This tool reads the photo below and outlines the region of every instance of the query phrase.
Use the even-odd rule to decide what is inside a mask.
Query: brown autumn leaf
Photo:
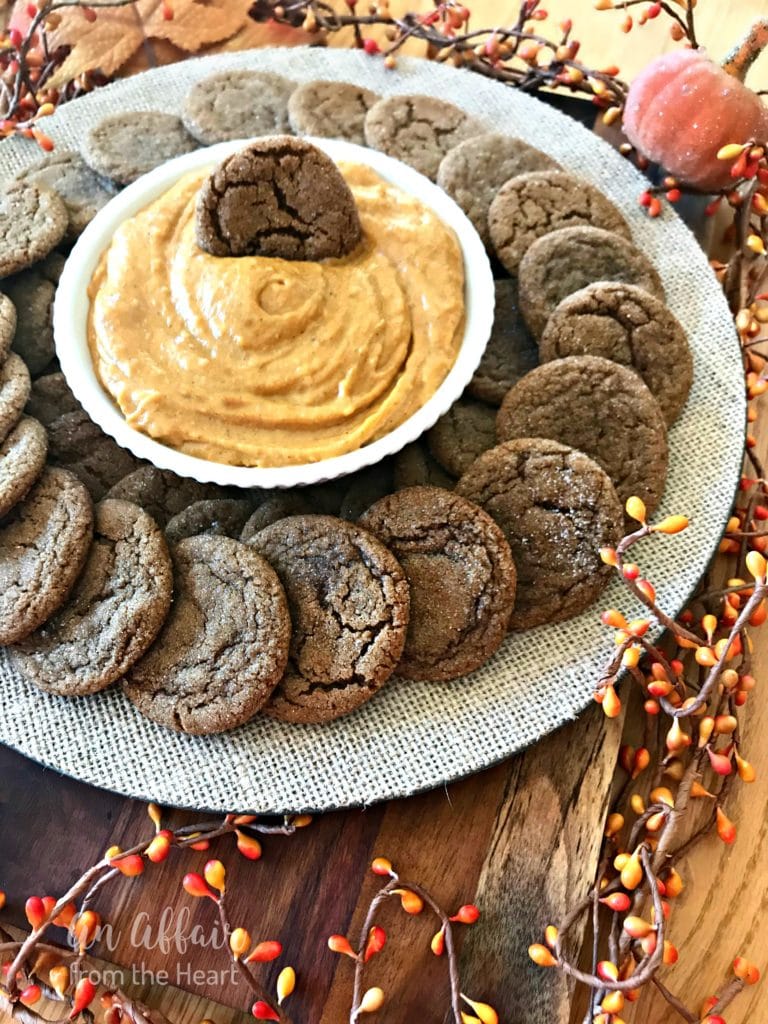
[[[173,18],[167,21],[162,15],[163,0],[136,0],[135,4],[99,10],[95,21],[88,21],[80,8],[60,9],[60,23],[49,35],[51,48],[66,45],[71,47],[70,53],[49,82],[54,86],[60,86],[85,71],[99,69],[108,75],[115,75],[141,47],[152,47],[153,40],[163,40],[186,52],[194,52],[232,37],[247,22],[250,0],[171,0]]]

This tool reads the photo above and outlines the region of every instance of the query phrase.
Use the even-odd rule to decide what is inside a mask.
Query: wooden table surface
[[[214,923],[207,901],[191,901],[178,886],[182,870],[199,870],[212,853],[227,862],[232,919],[258,938],[279,938],[300,979],[288,1008],[296,1024],[339,1024],[346,1020],[352,981],[352,962],[329,953],[324,942],[331,931],[355,934],[375,883],[367,867],[375,855],[387,855],[406,876],[426,885],[446,907],[474,900],[484,913],[480,926],[464,932],[461,963],[465,991],[496,1006],[503,1024],[579,1024],[584,1008],[555,973],[533,967],[525,952],[547,924],[560,918],[592,878],[622,729],[631,738],[639,716],[609,723],[595,705],[572,723],[522,755],[481,774],[427,794],[370,808],[325,815],[291,839],[267,839],[262,862],[247,862],[224,840],[208,854],[188,852],[152,871],[152,878],[121,882],[104,903],[105,916],[117,923],[111,945],[98,951],[109,962],[123,966],[136,992],[180,1024],[211,1018],[218,1024],[242,1019],[250,1001],[243,982],[233,983],[224,952],[203,948],[163,951],[158,924],[199,923],[208,935]],[[694,1006],[725,979],[734,953],[745,953],[765,968],[764,908],[768,902],[768,872],[762,852],[768,831],[768,691],[763,686],[747,707],[745,743],[759,776],[753,786],[736,788],[727,807],[740,832],[732,849],[714,840],[704,843],[680,868],[689,883],[677,906],[671,936],[683,955],[664,981]],[[149,828],[144,806],[55,775],[5,748],[0,748],[0,887],[10,896],[2,921],[20,926],[27,895],[61,892],[113,842],[125,848]],[[393,912],[382,917],[391,945],[366,973],[370,984],[380,984],[391,998],[374,1019],[380,1024],[435,1024],[445,1019],[447,987],[443,963],[428,952],[431,922]],[[664,45],[658,25],[624,37],[610,16],[593,12],[591,0],[547,3],[552,15],[574,17],[588,58],[603,64],[615,61],[631,74]],[[746,0],[730,5],[704,0],[699,4],[701,34],[716,54],[726,49],[752,14],[768,13],[768,3]],[[728,1012],[728,1024],[753,1024],[768,1019],[768,983],[747,991]],[[627,1024],[671,1024],[680,1019],[652,996],[625,1009]],[[484,8],[495,23],[502,23],[518,5],[494,0],[474,0],[476,24]],[[754,675],[768,678],[768,633],[759,635]],[[151,975],[166,970],[170,986],[150,985]],[[194,820],[189,814],[173,811],[168,820],[177,823]],[[762,430],[761,447],[768,451],[768,429]],[[265,971],[264,978],[273,983],[277,969]]]

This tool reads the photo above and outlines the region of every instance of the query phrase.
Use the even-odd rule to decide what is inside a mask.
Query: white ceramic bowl
[[[90,417],[121,446],[158,467],[204,482],[243,487],[288,487],[311,484],[348,474],[398,452],[432,426],[462,393],[478,365],[491,332],[494,310],[494,280],[485,249],[473,225],[455,202],[437,186],[410,167],[379,152],[343,141],[314,138],[310,140],[336,161],[349,161],[368,165],[385,180],[416,196],[454,230],[462,250],[465,272],[466,325],[456,362],[433,396],[405,422],[386,435],[354,451],[314,463],[265,468],[232,466],[187,455],[171,448],[130,427],[97,378],[87,342],[88,286],[102,252],[107,248],[117,227],[172,186],[183,174],[216,163],[247,144],[247,140],[233,141],[198,150],[163,164],[127,187],[104,207],[83,232],[68,257],[56,293],[53,324],[57,355],[69,386]]]

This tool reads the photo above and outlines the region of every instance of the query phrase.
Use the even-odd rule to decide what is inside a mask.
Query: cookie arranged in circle
[[[523,376],[539,363],[539,350],[528,329],[519,310],[517,282],[513,279],[505,278],[495,281],[495,300],[494,321],[491,335],[478,367],[467,388],[468,393],[494,406],[500,405],[508,390]]]
[[[231,499],[221,498],[198,501],[192,504],[171,518],[165,528],[165,536],[169,543],[176,543],[184,538],[201,535],[224,536],[238,538],[253,509],[251,502],[243,499]]]
[[[621,502],[634,495],[643,499],[649,512],[653,512],[660,502],[666,481],[668,457],[666,425],[658,403],[639,376],[631,370],[603,358],[592,356],[572,356],[544,364],[527,375],[509,392],[499,411],[497,423],[499,441],[535,437],[548,438],[584,452],[601,466],[611,479]]]
[[[590,284],[600,281],[615,281],[639,286],[664,301],[664,289],[658,273],[644,253],[624,237],[595,227],[570,227],[553,231],[534,242],[525,254],[519,266],[519,295],[520,307],[529,329],[537,339],[542,335],[548,319],[563,299]]]
[[[339,518],[355,522],[364,511],[393,490],[393,471],[391,461],[385,460],[362,469],[342,480],[347,485],[339,510]]]
[[[539,344],[541,362],[576,355],[594,355],[606,358],[636,370],[659,403],[668,425],[672,424],[685,404],[693,381],[693,359],[686,335],[678,320],[663,302],[637,285],[600,281],[566,297],[556,308],[548,320]]]
[[[11,347],[16,329],[17,323],[17,316],[15,307],[12,301],[7,295],[0,293],[0,365],[6,359]]]
[[[172,547],[174,601],[161,632],[148,652],[130,669],[123,681],[124,692],[142,714],[167,728],[194,735],[224,732],[249,721],[269,697],[286,666],[291,629],[285,595],[275,572],[254,549],[232,538],[200,536],[184,539]]]
[[[231,70],[210,75],[194,84],[185,97],[182,118],[187,131],[200,143],[207,145],[230,140],[285,133],[290,130],[288,115],[288,100],[295,87],[294,83],[275,73],[265,71]]]
[[[286,590],[293,628],[288,666],[265,710],[272,717],[295,723],[320,723],[348,714],[370,699],[391,676],[403,653],[409,612],[409,590],[403,571],[393,555],[375,536],[355,525],[329,516],[307,515],[284,519],[259,532],[250,543],[271,563]]]
[[[52,152],[17,174],[14,180],[35,183],[54,191],[64,203],[68,217],[68,226],[66,236],[71,239],[77,238],[99,210],[117,193],[116,188],[95,173],[85,162],[79,153],[57,148]]]
[[[80,411],[81,407],[68,385],[62,372],[58,371],[38,377],[32,382],[30,395],[25,410],[27,414],[36,418],[44,425],[48,426],[59,417],[67,413]]]
[[[297,134],[344,139],[360,145],[365,145],[364,122],[367,112],[379,98],[375,92],[352,83],[320,80],[315,80],[298,85],[291,94],[288,103],[288,116],[291,128]]]
[[[82,696],[100,691],[122,676],[147,650],[157,635],[170,609],[172,597],[172,571],[169,553],[162,533],[151,517],[136,505],[116,500],[105,500],[94,509],[94,535],[83,570],[65,604],[44,625],[11,649],[11,662],[32,682],[46,692],[65,697]]]
[[[599,596],[610,578],[610,569],[599,560],[599,547],[616,545],[622,533],[622,508],[609,478],[599,465],[581,452],[547,439],[529,438],[506,442],[481,455],[457,484],[457,493],[480,505],[500,527],[509,543],[517,572],[515,607],[510,622],[511,629],[522,629],[565,620],[587,609]]]
[[[502,184],[490,206],[488,216],[489,231],[493,246],[502,264],[512,274],[517,274],[522,258],[536,240],[551,232],[564,227],[591,226],[618,233],[624,237],[630,238],[629,228],[621,213],[603,193],[586,181],[562,171],[549,170],[519,175]]]
[[[459,477],[467,470],[476,457],[496,444],[495,424],[496,409],[482,402],[461,398],[437,421],[427,434],[429,449],[435,459],[454,477]]]
[[[7,436],[20,419],[30,393],[31,384],[28,370],[24,362],[18,355],[11,353],[0,366],[0,441],[4,441]]]
[[[88,132],[81,150],[85,162],[97,173],[121,185],[127,185],[154,168],[167,161],[197,148],[197,143],[188,133],[179,118],[171,114],[158,111],[133,111],[113,114],[104,118]]]
[[[437,175],[437,184],[447,192],[466,213],[486,245],[490,244],[488,217],[490,205],[501,186],[510,179],[521,174],[559,168],[559,164],[546,154],[518,138],[496,133],[484,133],[465,140],[448,151],[441,161]]]
[[[393,466],[394,488],[398,490],[408,487],[423,486],[431,486],[451,490],[455,484],[455,480],[432,456],[425,442],[420,439],[405,447],[394,457]]]
[[[65,260],[61,254],[53,252],[38,264],[3,281],[1,286],[23,315],[19,315],[12,348],[24,359],[32,377],[42,373],[55,357],[55,350],[52,317],[55,292]]]
[[[196,234],[198,246],[216,256],[264,255],[299,260],[317,260],[345,255],[355,248],[361,237],[361,225],[352,192],[334,162],[324,153],[304,140],[284,135],[256,142],[225,159],[202,185],[197,201]]]
[[[311,505],[299,490],[287,490],[278,493],[264,500],[252,513],[243,526],[240,537],[243,542],[250,542],[254,536],[267,527],[287,517],[306,513],[311,510]]]
[[[36,420],[27,416],[23,416],[0,445],[0,519],[6,515],[26,494],[44,470],[47,449],[47,435],[44,427]]]
[[[143,465],[120,480],[109,489],[106,496],[132,502],[143,507],[163,529],[170,519],[188,506],[199,501],[221,497],[221,493],[215,485],[203,484],[191,479],[179,477],[170,470],[162,470],[150,465]]]
[[[0,526],[0,644],[16,643],[37,629],[64,603],[85,562],[92,539],[93,516],[91,500],[83,484],[68,471],[47,467],[36,483]]]
[[[74,412],[62,414],[48,425],[49,443],[49,454],[51,463],[70,470],[85,484],[94,501],[99,501],[113,486],[142,465],[139,459],[121,446],[92,421],[83,409]]]
[[[32,183],[15,182],[0,191],[0,279],[23,270],[47,256],[64,237],[68,224],[67,211],[61,199],[52,191]]]
[[[403,678],[421,680],[451,680],[477,670],[500,646],[506,634],[515,599],[516,573],[509,545],[494,520],[478,506],[460,495],[437,488],[415,487],[382,498],[363,514],[359,524],[372,532],[392,551],[404,570],[410,589],[410,617],[404,652],[396,671]]]
[[[436,179],[440,163],[447,152],[462,141],[481,132],[482,126],[454,104],[441,99],[422,95],[394,95],[379,100],[369,109],[364,122],[365,141],[367,145],[405,162],[432,180]]]

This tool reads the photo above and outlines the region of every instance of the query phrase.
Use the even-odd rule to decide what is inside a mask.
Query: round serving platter
[[[138,798],[208,810],[268,812],[333,809],[407,795],[473,773],[520,750],[576,716],[586,706],[612,645],[612,634],[598,621],[601,608],[616,605],[633,614],[621,585],[615,580],[599,604],[571,621],[510,635],[497,655],[470,678],[449,683],[390,682],[376,698],[352,715],[322,726],[292,726],[262,717],[229,734],[194,738],[172,733],[141,717],[116,688],[93,697],[68,700],[45,695],[13,671],[0,648],[0,741],[55,769],[89,783]],[[622,210],[637,243],[662,275],[668,302],[687,332],[694,354],[694,385],[686,408],[670,431],[670,469],[664,500],[657,514],[684,513],[691,519],[691,529],[676,537],[653,537],[637,553],[644,572],[655,585],[660,604],[672,613],[681,609],[714,552],[728,518],[741,467],[745,405],[739,347],[727,305],[701,248],[683,222],[667,209],[661,218],[649,221],[636,204],[645,179],[604,142],[572,120],[527,95],[475,75],[424,61],[401,59],[394,73],[363,53],[314,48],[288,48],[220,55],[163,67],[111,85],[66,105],[46,121],[46,130],[61,147],[75,148],[91,127],[107,114],[140,109],[180,110],[185,92],[196,80],[219,70],[246,68],[274,70],[298,82],[319,78],[355,82],[381,94],[422,93],[451,100],[494,130],[522,137],[601,189]],[[40,158],[39,148],[23,139],[0,143],[0,183]]]

